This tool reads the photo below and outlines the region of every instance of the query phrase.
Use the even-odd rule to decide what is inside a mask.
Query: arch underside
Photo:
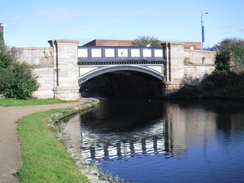
[[[146,67],[136,66],[106,66],[108,67],[104,67],[96,69],[84,75],[79,78],[78,83],[80,85],[86,81],[100,75],[111,72],[120,71],[134,71],[144,73],[152,76],[159,79],[159,80],[163,80],[163,78],[162,74],[152,69]]]

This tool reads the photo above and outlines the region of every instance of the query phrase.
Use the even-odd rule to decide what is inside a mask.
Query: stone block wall
[[[207,77],[215,68],[215,63],[214,65],[216,52],[214,51],[193,50],[184,50],[184,77],[183,81],[185,84],[194,85],[199,85],[203,79]]]
[[[15,48],[14,53],[15,57],[17,60],[18,61],[25,62],[34,66],[37,67],[53,66],[54,62],[53,55],[53,48],[49,47],[35,47],[37,48],[29,47],[18,47],[20,48]]]
[[[54,71],[53,67],[36,67],[34,70],[34,74],[38,76],[38,80],[39,86],[38,90],[33,93],[33,97],[35,97],[41,99],[50,98],[54,98],[54,91],[53,93],[54,88],[53,77]]]
[[[185,65],[184,68],[184,75],[183,80],[182,80],[184,84],[192,85],[195,86],[200,84],[203,79],[204,79],[214,71],[215,67],[214,65]]]
[[[212,64],[212,65],[214,64],[216,52],[215,51],[211,51],[195,50],[191,50],[185,49],[184,52],[184,63],[187,64]]]
[[[54,77],[54,65],[53,48],[49,47],[35,48],[23,48],[19,47],[21,48],[15,48],[14,53],[16,59],[20,62],[25,62],[33,66],[34,68],[34,75],[38,76],[39,89],[35,92],[33,93],[33,97],[40,98],[40,99],[49,98],[54,98],[54,92],[53,94],[54,86],[54,81],[53,83]]]
[[[79,41],[73,40],[52,40],[48,42],[50,43],[51,47],[39,48],[16,48],[14,51],[14,55],[17,61],[24,62],[28,63],[34,67],[34,74],[38,77],[39,89],[32,95],[37,98],[56,98],[66,100],[77,100],[80,98],[78,82],[78,69],[77,65],[78,55],[78,51],[77,49]]]

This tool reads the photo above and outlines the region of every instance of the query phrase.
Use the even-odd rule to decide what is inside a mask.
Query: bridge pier
[[[166,96],[178,90],[184,86],[184,80],[183,82],[184,74],[184,43],[178,42],[167,42],[162,44],[163,48],[164,46],[166,60],[164,76],[163,87],[163,96]]]
[[[49,43],[53,48],[54,52],[53,57],[54,55],[54,98],[66,100],[76,100],[80,99],[79,88],[77,81],[78,81],[78,69],[77,65],[78,55],[77,49],[79,42],[80,41],[72,40],[50,40]]]

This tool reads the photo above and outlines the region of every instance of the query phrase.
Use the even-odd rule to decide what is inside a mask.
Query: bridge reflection
[[[124,105],[121,101],[119,107],[104,103],[101,110],[86,112],[88,113],[78,115],[67,124],[74,127],[68,129],[71,139],[76,139],[76,147],[81,149],[83,155],[89,160],[95,159],[98,160],[106,159],[104,160],[115,161],[121,159],[131,158],[136,156],[142,158],[145,156],[152,155],[164,154],[166,158],[175,157],[179,158],[184,154],[188,153],[188,149],[189,145],[194,146],[200,146],[206,148],[211,145],[212,140],[217,137],[216,136],[217,127],[215,122],[208,122],[216,120],[216,115],[210,111],[207,111],[192,104],[188,107],[182,105],[165,102],[156,103],[154,102],[131,102],[129,107],[125,101]],[[109,108],[109,117],[107,112]],[[129,117],[124,114],[129,114],[130,118]],[[80,123],[76,121],[83,121]]]
[[[159,139],[153,138],[155,139],[142,139],[141,142],[132,142],[134,141],[126,142],[119,142],[115,144],[97,144],[97,147],[90,147],[89,151],[90,153],[90,158],[95,159],[117,160],[119,159],[128,158],[136,156],[141,156],[139,155],[146,154],[153,155],[161,153],[165,153],[164,148],[164,143],[163,139]],[[83,145],[82,150],[83,153],[87,151],[85,147]],[[103,148],[98,148],[101,147]]]
[[[122,132],[118,133],[109,132],[111,133],[106,132],[102,132],[98,133],[97,131],[93,133],[82,126],[81,131],[81,146],[82,154],[86,156],[89,159],[98,159],[115,160],[137,156],[145,154],[149,154],[151,155],[161,153],[165,153],[165,148],[164,127],[164,123],[165,122],[161,121],[145,129],[141,130],[137,130],[133,132]]]

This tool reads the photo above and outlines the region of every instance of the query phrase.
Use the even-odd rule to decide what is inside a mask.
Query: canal
[[[76,124],[75,128],[76,132],[72,131],[74,141],[76,141],[77,147],[81,149],[83,155],[90,161],[95,160],[98,162],[98,167],[104,172],[109,172],[114,176],[118,176],[126,181],[137,183],[160,183],[175,182],[179,183],[212,182],[244,182],[244,106],[243,102],[218,100],[183,100],[171,101],[140,99],[102,99],[98,107],[86,113],[78,114],[72,118],[70,124]]]

